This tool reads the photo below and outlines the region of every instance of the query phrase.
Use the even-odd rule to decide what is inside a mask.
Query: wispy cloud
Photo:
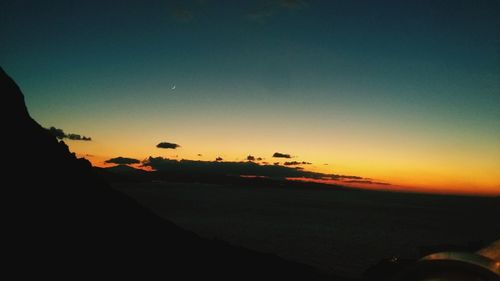
[[[295,161],[288,161],[290,162],[286,162],[282,163],[286,166],[290,166],[303,165],[309,165],[313,163],[302,161],[303,162]]]
[[[367,179],[365,180],[346,180],[343,182],[350,183],[367,184],[384,185],[391,185],[391,184],[383,182],[380,182],[368,180]]]
[[[91,141],[91,138],[90,137],[82,136],[78,134],[68,134],[67,137],[68,139],[73,140],[90,141]]]
[[[325,176],[321,179],[334,180],[368,180],[364,178],[359,176],[345,175],[329,174],[325,174]]]
[[[89,137],[84,136],[77,134],[72,134],[74,133],[67,134],[61,129],[60,129],[53,127],[49,127],[51,128],[47,129],[50,133],[58,139],[65,139],[81,141],[89,141],[93,140]]]

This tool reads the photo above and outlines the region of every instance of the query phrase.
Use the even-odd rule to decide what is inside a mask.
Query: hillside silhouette
[[[323,276],[310,267],[285,260],[274,255],[261,253],[233,246],[220,241],[203,239],[154,214],[126,195],[111,188],[95,171],[87,160],[75,158],[63,141],[58,141],[53,135],[31,118],[25,105],[23,95],[16,83],[0,68],[0,86],[4,100],[3,104],[7,130],[15,136],[3,138],[7,141],[6,151],[8,162],[6,175],[8,205],[7,222],[4,226],[8,248],[6,253],[9,258],[7,266],[19,278],[31,275],[54,278],[95,277],[113,278],[193,280],[203,278],[213,278],[223,280],[342,280],[336,277]]]

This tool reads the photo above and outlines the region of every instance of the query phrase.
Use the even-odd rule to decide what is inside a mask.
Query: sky
[[[54,126],[68,132],[92,137],[92,141],[66,140],[71,150],[102,167],[106,159],[120,156],[141,159],[154,156],[176,159],[244,161],[249,154],[271,163],[281,160],[271,157],[276,152],[291,154],[292,160],[312,162],[305,169],[315,172],[354,175],[391,184],[394,188],[445,193],[500,194],[500,1],[490,0],[417,1],[293,0],[219,1],[212,0],[172,1],[161,0],[115,1],[33,1],[5,0],[0,3],[0,65],[20,84],[32,117],[45,127]],[[156,148],[161,141],[181,145],[175,149]]]

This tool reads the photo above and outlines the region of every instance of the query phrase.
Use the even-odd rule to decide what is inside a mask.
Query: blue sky
[[[284,147],[312,162],[329,162],[335,169],[345,173],[361,173],[408,183],[417,176],[416,168],[429,174],[429,182],[415,181],[419,184],[471,185],[499,187],[499,179],[487,174],[499,168],[500,111],[499,50],[500,3],[496,1],[324,1],[289,0],[246,1],[154,1],[54,1],[3,1],[0,5],[0,64],[22,85],[31,114],[45,126],[55,126],[92,136],[96,141],[86,147],[78,142],[72,146],[78,152],[107,156],[147,156],[158,152],[147,144],[163,138],[183,140],[185,158],[203,151],[211,157],[222,153],[233,159],[252,153],[267,152]],[[407,177],[401,179],[392,177],[402,164]],[[483,170],[478,183],[467,171]],[[386,173],[367,164],[354,163],[378,163],[387,169]],[[435,175],[435,168],[444,165],[454,167]]]

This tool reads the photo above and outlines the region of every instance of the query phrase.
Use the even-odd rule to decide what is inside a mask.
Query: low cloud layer
[[[307,171],[300,167],[292,167],[279,165],[279,162],[267,165],[255,163],[250,161],[234,162],[222,162],[222,158],[218,157],[213,161],[189,160],[178,160],[159,157],[150,157],[142,162],[142,166],[149,167],[163,173],[175,175],[185,175],[196,176],[200,175],[221,176],[227,175],[238,176],[253,176],[275,178],[281,179],[292,178],[306,178],[323,180],[352,181],[356,180],[363,181],[369,180],[362,177],[347,175],[327,174]]]
[[[61,129],[60,129],[53,127],[49,127],[51,128],[47,129],[50,133],[58,139],[63,140],[61,139],[66,139],[80,141],[90,141],[93,140],[89,137],[84,136],[77,134],[72,134],[74,133],[67,134]]]
[[[343,182],[349,183],[366,184],[383,185],[391,185],[391,184],[383,182],[380,182],[368,180],[364,179],[366,180],[346,180]]]
[[[329,174],[331,175],[324,175],[326,176],[322,178],[328,180],[342,180],[346,181],[351,180],[366,180],[365,178],[358,176],[344,175],[340,175],[332,174],[334,175]]]
[[[166,142],[161,142],[155,146],[158,148],[167,149],[175,149],[181,146],[179,145],[174,143]]]
[[[105,161],[105,163],[109,163],[113,164],[124,165],[137,164],[141,163],[141,161],[137,159],[124,157],[115,157],[117,158],[112,158]]]

